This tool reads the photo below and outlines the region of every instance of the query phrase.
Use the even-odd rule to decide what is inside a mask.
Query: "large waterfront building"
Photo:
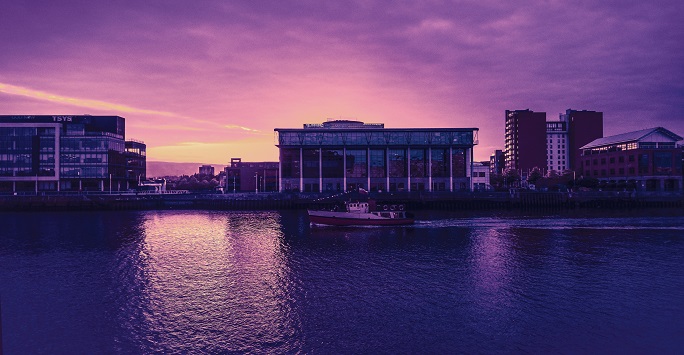
[[[231,158],[230,166],[225,167],[225,179],[222,185],[225,193],[250,192],[274,192],[278,191],[278,174],[279,162],[243,162],[241,158]]]
[[[675,144],[684,138],[662,127],[657,127],[597,139],[583,146],[580,160],[583,176],[603,180],[619,182],[632,181],[637,187],[649,190],[682,190],[682,149]]]
[[[534,167],[542,169],[547,166],[546,141],[546,112],[536,112],[527,110],[521,110],[505,111],[505,169],[513,169],[518,171],[524,178]]]
[[[472,188],[470,177],[473,147],[477,142],[478,128],[411,128],[389,129],[380,123],[368,123],[346,120],[333,120],[318,124],[304,124],[302,129],[290,129],[276,128],[276,145],[279,149],[279,191],[327,192],[341,192],[361,188],[373,191],[447,191],[468,190]]]
[[[128,169],[128,159],[135,160],[134,150],[144,155],[144,142],[131,143],[131,150],[127,152],[125,140],[125,118],[117,116],[66,115],[62,116],[42,115],[31,116],[25,115],[0,115],[0,191],[5,192],[95,191],[122,191],[134,186],[144,173],[143,166]]]

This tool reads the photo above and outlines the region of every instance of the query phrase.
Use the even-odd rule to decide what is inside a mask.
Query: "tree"
[[[504,179],[505,183],[509,186],[513,186],[515,184],[520,181],[520,176],[519,172],[515,169],[509,169],[511,168],[504,170]]]
[[[499,174],[491,174],[490,177],[490,186],[492,186],[495,190],[499,190],[504,188],[505,186],[505,179],[503,175]]]
[[[532,184],[536,184],[543,176],[541,170],[537,167],[536,167],[532,169],[527,179],[528,182]]]

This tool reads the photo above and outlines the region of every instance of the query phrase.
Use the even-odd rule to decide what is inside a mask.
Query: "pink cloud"
[[[300,127],[302,123],[321,122],[327,117],[348,116],[371,122],[385,122],[387,127],[480,127],[480,146],[476,151],[476,159],[485,159],[491,152],[490,147],[503,146],[503,110],[526,108],[546,112],[549,119],[568,108],[605,111],[606,134],[661,124],[683,135],[684,124],[678,115],[684,93],[684,28],[680,20],[684,7],[679,1],[661,1],[653,4],[636,2],[568,4],[563,2],[465,2],[453,4],[438,2],[404,2],[388,7],[385,2],[361,1],[344,3],[210,2],[151,1],[97,4],[7,3],[0,15],[0,83],[89,102],[114,103],[137,111],[105,106],[86,106],[0,92],[5,113],[66,113],[88,109],[99,112],[126,116],[130,135],[148,142],[153,160],[156,147],[183,147],[183,141],[206,142],[206,147],[195,146],[193,154],[217,154],[214,145],[228,140],[258,142],[245,146],[243,157],[275,160],[272,133],[274,127]]]

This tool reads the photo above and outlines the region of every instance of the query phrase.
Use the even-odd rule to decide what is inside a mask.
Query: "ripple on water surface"
[[[6,353],[66,352],[141,353],[234,352],[473,352],[672,352],[682,348],[684,281],[684,218],[675,215],[638,218],[631,216],[559,216],[427,214],[413,226],[378,228],[310,228],[305,214],[298,212],[149,211],[145,212],[115,212],[4,214],[0,243],[3,343]]]

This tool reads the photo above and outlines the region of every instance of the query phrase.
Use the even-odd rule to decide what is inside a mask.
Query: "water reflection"
[[[684,297],[684,272],[682,263],[684,218],[676,216],[641,218],[610,216],[605,218],[445,213],[427,214],[414,226],[378,228],[310,228],[304,212],[147,211],[137,212],[15,214],[3,221],[6,227],[0,230],[0,290],[3,296],[4,344],[8,353],[58,352],[131,353],[296,353],[377,352],[448,353],[458,349],[486,352],[569,352],[649,350],[664,352],[682,347],[672,336],[684,327],[684,310],[678,305]]]
[[[295,350],[300,345],[294,340],[299,329],[297,314],[293,309],[291,293],[296,283],[288,269],[287,246],[282,243],[279,217],[276,213],[255,215],[249,213],[150,212],[143,224],[143,235],[138,244],[121,251],[120,268],[121,286],[125,292],[116,292],[127,296],[121,313],[127,331],[122,332],[123,336],[134,335],[133,339],[119,339],[121,350],[142,349],[163,352],[185,352],[203,349],[210,352],[221,351],[251,351],[268,349]],[[190,343],[182,339],[193,339]]]

